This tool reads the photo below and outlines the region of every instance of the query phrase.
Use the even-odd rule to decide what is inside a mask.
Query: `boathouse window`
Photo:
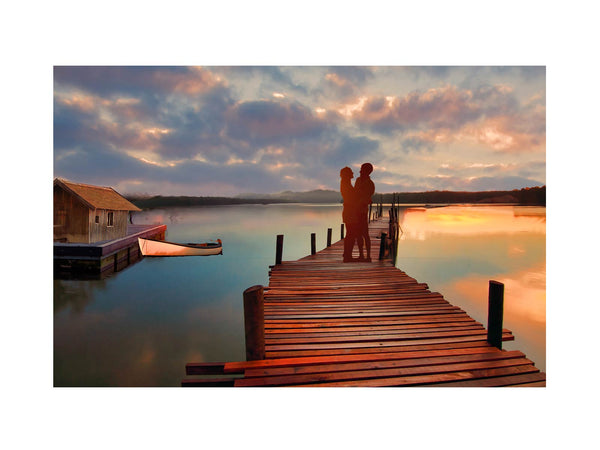
[[[108,212],[107,217],[107,226],[112,227],[114,223],[114,213],[112,212]]]
[[[100,223],[100,219],[99,215],[96,215],[95,218],[95,223],[98,224]]]
[[[55,225],[58,226],[64,226],[66,223],[66,217],[67,215],[66,210],[62,209],[59,209],[56,214],[56,221]]]

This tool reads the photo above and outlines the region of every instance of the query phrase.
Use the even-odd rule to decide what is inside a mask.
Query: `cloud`
[[[512,190],[527,187],[543,186],[545,183],[540,181],[517,176],[495,177],[479,177],[467,178],[452,176],[441,176],[429,176],[425,178],[426,185],[428,186],[428,190],[446,190],[469,191],[506,190]]]
[[[108,66],[81,66],[55,66],[54,71],[55,86],[59,85],[75,87],[102,96],[121,96],[125,95],[146,96],[177,93],[185,95],[198,95],[223,85],[223,80],[216,76],[210,71],[199,67],[188,67]]]
[[[227,127],[226,132],[228,136],[260,145],[268,144],[272,145],[291,140],[317,139],[326,131],[326,124],[313,115],[312,111],[298,103],[260,100],[262,101],[241,102],[230,109],[227,113]]]
[[[423,92],[419,91],[414,91],[403,97],[391,96],[375,96],[360,99],[353,105],[346,105],[347,116],[361,125],[383,134],[388,134],[410,130],[447,128],[456,129],[468,122],[473,120],[481,114],[477,105],[473,101],[473,94],[469,91],[459,90],[453,86],[447,86],[442,88],[433,88]]]
[[[365,67],[358,67],[336,66],[328,68],[324,76],[323,87],[323,92],[326,92],[328,96],[333,95],[344,100],[356,94],[365,86],[366,82],[374,77],[372,69]]]
[[[496,176],[499,184],[523,183],[545,179],[545,68],[481,68],[449,67],[420,68],[368,67],[60,67],[54,69],[54,151],[55,175],[105,185],[115,181],[126,187],[143,186],[169,190],[188,190],[201,194],[200,189],[228,192],[238,188],[244,191],[271,192],[281,189],[337,188],[341,166],[357,167],[365,160],[377,165],[381,186],[397,186],[407,190],[492,184]],[[456,164],[437,171],[450,154]],[[516,158],[514,171],[501,170]],[[411,176],[393,172],[397,167]],[[516,177],[509,183],[507,176]]]
[[[514,95],[511,87],[504,85],[483,85],[474,90],[462,90],[450,85],[440,88],[433,88],[426,91],[414,91],[403,97],[383,96],[362,97],[342,107],[339,112],[349,120],[358,123],[363,129],[373,131],[383,135],[399,134],[403,137],[402,148],[406,151],[416,151],[429,150],[437,143],[464,142],[473,142],[498,151],[523,151],[536,150],[545,146],[545,99],[521,105]]]
[[[376,152],[379,147],[379,141],[363,136],[354,137],[346,136],[342,136],[325,155],[323,160],[325,164],[330,164],[334,166],[339,166],[340,169],[345,166],[364,162],[376,158]]]

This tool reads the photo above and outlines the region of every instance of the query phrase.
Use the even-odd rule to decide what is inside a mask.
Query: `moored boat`
[[[217,242],[199,243],[189,243],[185,244],[151,239],[138,238],[139,245],[143,256],[201,256],[222,254],[222,241],[217,238]]]

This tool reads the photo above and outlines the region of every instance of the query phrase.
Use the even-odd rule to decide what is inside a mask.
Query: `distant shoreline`
[[[546,206],[546,186],[509,191],[484,191],[476,192],[454,191],[436,191],[409,193],[388,193],[382,194],[376,193],[373,197],[373,203],[380,203],[389,204],[393,201],[398,204],[417,205],[485,204],[536,206]],[[125,197],[141,209],[152,209],[168,207],[182,207],[253,204],[282,204],[305,203],[324,204],[341,203],[342,199],[339,191],[327,190],[317,190],[305,192],[287,192],[262,196],[252,195],[232,197],[176,196],[142,196],[130,195]]]

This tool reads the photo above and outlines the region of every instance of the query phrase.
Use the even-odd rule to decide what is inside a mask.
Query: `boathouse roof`
[[[135,211],[140,211],[142,210],[130,202],[112,188],[71,182],[60,178],[55,178],[54,185],[58,185],[75,195],[87,206],[92,209],[97,209]]]

